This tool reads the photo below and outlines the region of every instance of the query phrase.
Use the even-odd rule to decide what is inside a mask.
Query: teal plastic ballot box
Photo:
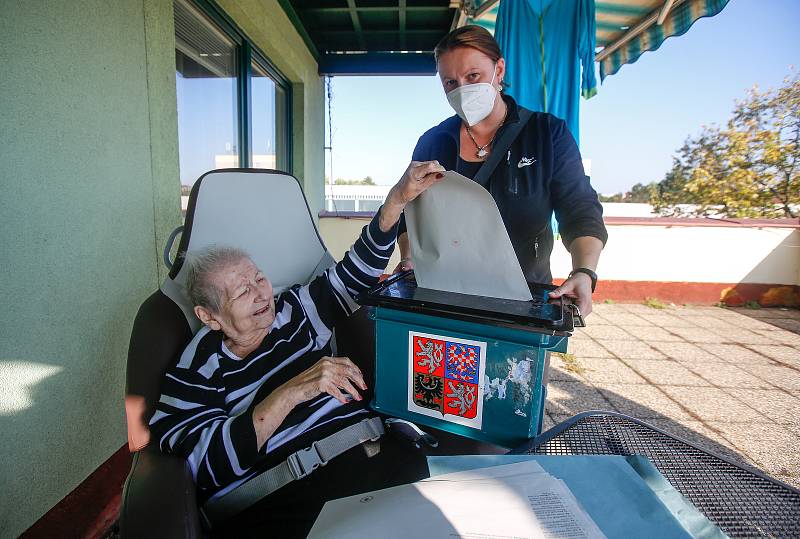
[[[359,303],[373,307],[376,338],[375,392],[371,407],[378,412],[479,440],[511,448],[540,433],[544,410],[549,352],[565,352],[575,319],[570,305],[548,302],[547,294],[554,286],[530,284],[533,301],[518,301],[445,292],[418,287],[411,271],[387,279],[358,298]]]

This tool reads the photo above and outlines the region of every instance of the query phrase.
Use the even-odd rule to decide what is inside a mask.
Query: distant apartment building
[[[367,212],[376,211],[383,202],[391,189],[391,185],[347,185],[325,184],[325,210],[332,212]],[[652,206],[648,204],[630,203],[602,203],[605,217],[649,217],[653,215]],[[583,159],[584,169],[587,175],[591,174],[592,159]],[[556,233],[558,229],[557,222],[553,219],[553,229]]]
[[[274,170],[276,169],[277,156],[274,154],[253,154],[251,168],[269,169]],[[214,156],[215,164],[215,168],[219,169],[224,168],[235,168],[239,167],[239,158],[238,154],[234,155],[228,154],[218,154]]]
[[[331,212],[354,211],[360,212],[369,211],[377,211],[387,196],[392,186],[388,185],[337,185],[325,184],[325,209]]]

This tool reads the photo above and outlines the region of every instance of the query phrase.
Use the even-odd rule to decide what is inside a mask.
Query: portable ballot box
[[[567,305],[547,303],[547,293],[555,287],[544,285],[530,285],[534,301],[514,301],[418,288],[412,274],[406,273],[393,276],[359,297],[360,304],[374,307],[376,341],[375,397],[370,407],[381,413],[510,448],[540,433],[546,395],[547,352],[566,352],[568,338],[573,330],[573,313]]]

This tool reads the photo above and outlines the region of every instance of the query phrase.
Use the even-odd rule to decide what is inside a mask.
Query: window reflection
[[[181,190],[188,195],[188,190],[200,175],[214,168],[239,167],[237,105],[236,50],[235,43],[220,31],[211,20],[184,0],[175,0],[174,7],[176,42],[176,77],[180,172]]]
[[[252,143],[251,164],[255,168],[277,169],[275,131],[275,90],[276,86],[274,82],[258,64],[253,63],[251,67],[251,85]]]
[[[251,66],[251,112],[252,118],[251,167],[284,170],[287,170],[285,137],[286,133],[286,97],[284,91],[258,63],[253,62]]]

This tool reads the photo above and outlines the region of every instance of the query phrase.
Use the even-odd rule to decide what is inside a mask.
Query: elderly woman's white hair
[[[213,275],[244,259],[251,259],[250,255],[244,250],[236,247],[212,245],[197,252],[188,252],[185,260],[188,264],[186,286],[189,297],[193,305],[203,307],[214,313],[220,313],[222,305],[222,291],[215,285]]]

